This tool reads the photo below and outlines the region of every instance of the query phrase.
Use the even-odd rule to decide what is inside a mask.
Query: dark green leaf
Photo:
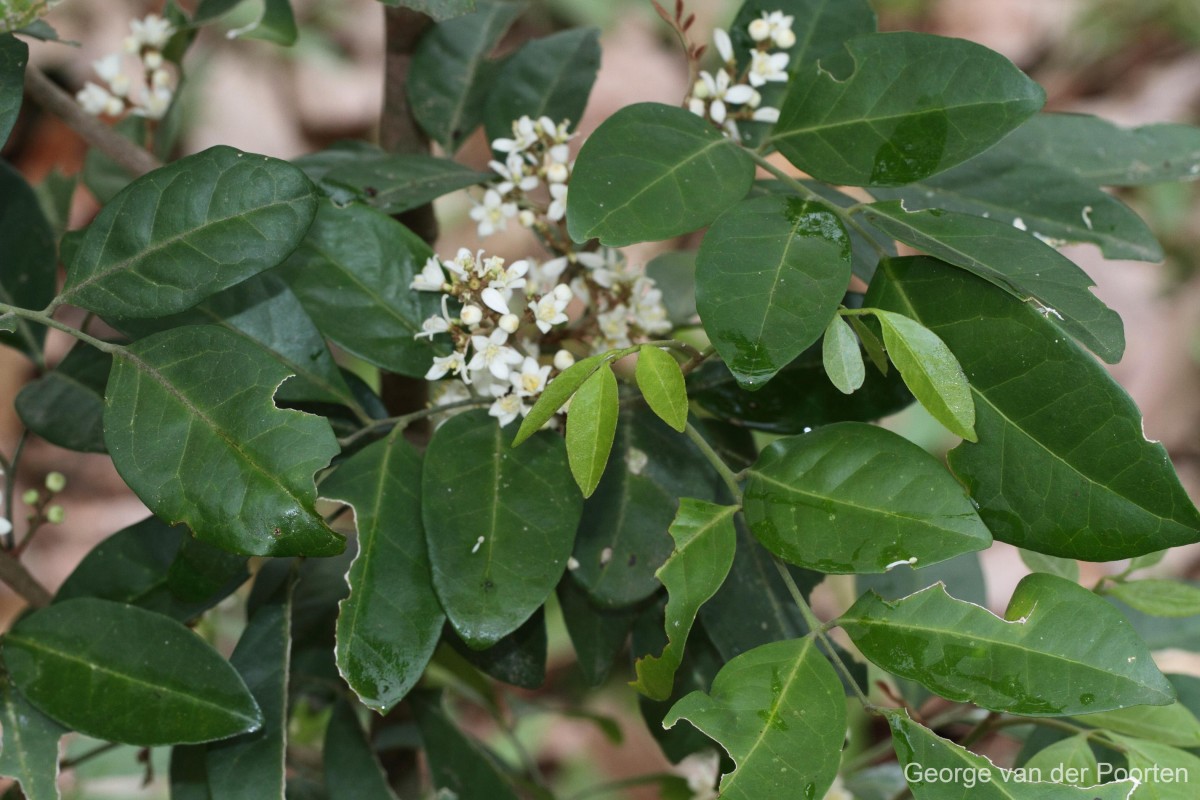
[[[1090,291],[1095,284],[1084,271],[1052,248],[1008,224],[967,214],[934,210],[907,212],[899,202],[889,202],[872,205],[865,214],[874,225],[910,245],[975,274],[1004,289],[1021,300],[1033,299],[1046,318],[1111,364],[1119,361],[1124,349],[1124,333],[1121,318]]]
[[[910,183],[949,168],[987,149],[1041,108],[1046,97],[1042,89],[1001,55],[973,42],[911,32],[861,35],[845,43],[853,68],[839,60],[837,75],[812,63],[794,72],[770,141],[795,165],[816,179],[834,184],[890,186]]]
[[[585,680],[589,686],[598,686],[605,681],[616,657],[625,644],[640,608],[608,609],[600,608],[588,597],[587,592],[568,576],[559,582],[557,596],[568,634],[576,652],[577,662]]]
[[[263,724],[263,715],[234,668],[210,646],[177,621],[136,607],[90,597],[55,604],[24,617],[5,635],[3,658],[18,689],[34,704],[61,723],[96,738],[146,746],[211,741],[258,729]]]
[[[40,209],[36,195],[21,175],[5,162],[0,160],[0,252],[5,253],[0,265],[0,304],[39,310],[47,306],[55,294],[57,254],[53,231]],[[0,333],[0,343],[14,347],[28,355],[38,364],[43,363],[42,350],[46,329],[19,318],[0,328],[14,333]],[[11,37],[0,35],[0,41]]]
[[[573,173],[567,217],[569,235],[578,243],[597,237],[604,245],[621,246],[642,241],[660,240],[687,233],[712,222],[716,217],[747,194],[753,180],[754,164],[747,154],[706,121],[684,109],[653,103],[640,103],[623,108],[604,121],[581,148]]]
[[[331,798],[352,798],[356,800],[397,800],[389,786],[386,777],[351,703],[341,700],[335,704],[326,733],[323,759],[325,784]]]
[[[299,169],[285,162],[218,146],[150,172],[120,192],[91,223],[77,253],[71,260],[62,299],[106,316],[131,317],[159,316],[185,310],[206,297],[280,263],[303,240],[317,210],[316,190]]]
[[[487,97],[484,116],[484,122],[489,141],[512,136],[511,124],[523,115],[536,120],[546,115],[556,123],[570,121],[573,127],[581,119],[600,64],[599,30],[592,28],[578,28],[564,31],[527,43],[505,63]]]
[[[1097,775],[1098,764],[1090,745],[1089,738],[1085,733],[1066,738],[1049,746],[1035,754],[1025,765],[1031,771],[1035,769],[1041,770],[1041,775],[1054,782],[1065,783],[1075,786],[1095,786],[1101,782]]]
[[[83,168],[80,175],[83,184],[102,205],[106,205],[137,177],[123,165],[116,162],[98,148],[90,148],[84,158]],[[119,134],[138,147],[142,147],[146,141],[146,119],[131,115],[113,124],[113,131]]]
[[[736,770],[722,777],[720,795],[730,800],[788,796],[823,797],[836,776],[846,729],[845,703],[838,675],[817,649],[813,637],[766,644],[728,661],[718,674],[709,693],[694,692],[676,703],[662,723],[669,728],[683,717],[717,740],[736,762]]]
[[[571,472],[585,499],[592,495],[600,481],[608,461],[615,434],[619,410],[617,381],[609,364],[605,361],[580,387],[572,397],[566,425],[566,447]]]
[[[406,376],[424,376],[436,351],[428,340],[413,339],[425,319],[439,312],[438,293],[411,290],[410,283],[433,254],[428,245],[398,222],[378,211],[358,205],[340,208],[328,201],[321,203],[315,221],[301,245],[278,273],[287,281],[322,334],[347,351],[375,365]]]
[[[476,649],[488,648],[519,627],[541,606],[565,570],[583,505],[571,479],[562,438],[547,432],[532,437],[519,449],[510,449],[500,427],[482,409],[457,415],[438,428],[428,448],[422,478],[422,512],[436,591],[450,621],[467,644]]]
[[[1191,784],[1190,776],[1200,774],[1200,758],[1189,752],[1165,745],[1127,737],[1114,735],[1112,740],[1123,747],[1129,768],[1138,770],[1145,779],[1132,795],[1133,800],[1193,800],[1196,789]]]
[[[949,454],[950,466],[980,505],[980,515],[998,540],[1052,555],[1098,561],[1121,559],[1200,540],[1200,516],[1177,480],[1164,447],[1145,440],[1137,407],[1103,369],[1032,307],[979,279],[931,259],[905,258],[883,264],[868,294],[869,304],[903,313],[921,322],[946,342],[965,370],[975,396],[977,444],[963,443]]]
[[[819,338],[838,307],[851,276],[849,239],[841,222],[827,206],[793,197],[768,196],[745,200],[721,215],[707,232],[697,256],[697,308],[713,345],[741,384],[750,389],[766,382]]]
[[[15,124],[23,101],[25,68],[28,62],[28,45],[8,32],[0,35],[0,148],[5,145]]]
[[[199,538],[234,552],[263,555],[332,555],[344,549],[344,538],[330,530],[315,509],[314,473],[327,465],[338,449],[326,419],[274,407],[271,395],[289,372],[265,352],[227,330],[213,326],[192,326],[158,333],[117,353],[106,397],[105,440],[119,474],[156,515],[172,523],[185,522]]]
[[[59,769],[59,740],[68,730],[36,708],[18,692],[7,675],[0,674],[0,728],[4,732],[0,746],[0,774],[18,780],[25,800],[58,800],[60,796],[57,784]]]
[[[760,542],[785,561],[825,572],[844,573],[883,572],[905,563],[926,565],[990,546],[992,538],[961,487],[937,460],[916,445],[883,428],[860,423],[839,423],[770,444],[750,471],[744,494],[745,519]]]
[[[1022,561],[1031,571],[1049,573],[1075,582],[1079,581],[1080,573],[1078,561],[1044,554],[1029,550],[1020,549],[1019,554]]]
[[[663,295],[662,300],[672,324],[677,327],[691,326],[696,323],[698,314],[695,299],[695,267],[696,253],[692,251],[673,251],[658,255],[647,263],[645,269],[646,276],[654,280]]]
[[[169,769],[170,795],[171,800],[213,800],[207,774],[206,749],[203,745],[177,745],[171,749]]]
[[[421,693],[413,694],[413,707],[423,742],[434,787],[462,800],[518,800],[515,791],[507,777],[503,775],[490,754],[480,744],[457,729],[447,716],[442,706],[440,694]]]
[[[1105,591],[1130,606],[1144,613],[1164,617],[1186,617],[1200,614],[1200,588],[1174,580],[1156,579],[1140,580],[1110,584]]]
[[[872,591],[862,596],[838,621],[866,658],[892,673],[918,681],[941,696],[998,711],[1045,716],[1077,715],[1140,704],[1163,705],[1174,701],[1174,690],[1156,667],[1145,644],[1115,610],[1083,587],[1052,575],[1037,572],[1021,580],[1002,619],[982,607],[951,598],[940,583],[895,602],[888,602]]]
[[[577,361],[553,379],[547,386],[524,419],[511,445],[516,447],[542,428],[592,375],[612,357],[608,354],[598,354]]]
[[[380,0],[384,5],[394,7],[405,7],[432,17],[436,21],[441,21],[473,12],[476,6],[476,0]]]
[[[343,463],[321,486],[321,496],[343,501],[354,507],[358,532],[358,553],[347,576],[351,592],[339,607],[336,657],[340,672],[365,705],[385,715],[417,682],[437,645],[445,619],[433,588],[421,514],[421,459],[397,430],[386,439],[373,443]]]
[[[540,608],[516,630],[488,649],[479,651],[472,650],[460,641],[452,642],[466,660],[478,669],[493,678],[518,687],[531,690],[541,687],[545,683],[548,642],[544,610]]]
[[[30,430],[53,444],[75,451],[99,453],[105,452],[103,433],[104,394],[112,363],[112,356],[84,345],[73,348],[56,368],[23,387],[13,403],[22,421]]]
[[[863,385],[866,375],[865,366],[857,338],[847,322],[839,315],[834,315],[824,333],[822,348],[823,367],[830,380],[839,391],[847,395],[851,394]]]
[[[265,800],[283,797],[285,788],[285,764],[288,718],[288,683],[291,646],[290,629],[294,576],[290,576],[272,591],[266,600],[256,607],[230,658],[230,662],[239,672],[261,710],[263,724],[259,730],[207,745],[206,771],[211,792],[223,800]]]
[[[505,32],[524,9],[520,3],[491,0],[478,0],[475,13],[440,23],[421,37],[413,56],[407,88],[413,115],[428,135],[453,154],[482,121],[485,101],[496,77],[496,68],[487,58]]]
[[[665,422],[677,431],[683,432],[687,426],[688,400],[684,377],[679,364],[669,352],[654,346],[644,345],[640,348],[636,369],[636,381],[649,407]]]
[[[416,208],[453,191],[494,179],[492,173],[476,171],[448,159],[417,153],[401,153],[395,154],[378,152],[367,157],[348,160],[325,172],[321,182],[322,186],[343,189],[356,199],[389,215],[394,215]]]
[[[61,237],[66,231],[69,223],[70,209],[78,182],[78,175],[66,175],[54,167],[41,181],[33,187],[43,214],[50,226],[54,236]]]
[[[1077,721],[1082,724],[1178,747],[1192,748],[1200,747],[1200,721],[1181,701],[1164,706],[1151,706],[1143,705],[1078,717]]]

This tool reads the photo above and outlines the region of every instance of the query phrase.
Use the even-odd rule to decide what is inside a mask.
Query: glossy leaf
[[[684,432],[687,423],[688,401],[684,377],[678,363],[669,352],[650,345],[640,347],[636,370],[636,381],[649,407],[665,422],[677,431]]]
[[[547,432],[532,437],[519,449],[510,449],[503,431],[483,410],[458,414],[439,427],[428,447],[422,478],[422,512],[435,590],[452,625],[468,645],[476,649],[488,648],[519,627],[547,598],[566,568],[583,504],[571,480],[562,438]]]
[[[1145,579],[1134,581],[1115,583],[1108,586],[1105,592],[1115,597],[1130,606],[1144,613],[1162,617],[1186,617],[1200,614],[1200,588],[1174,580],[1156,579]]]
[[[323,762],[326,788],[331,798],[353,798],[357,800],[397,800],[388,784],[386,776],[361,725],[353,706],[343,699],[335,704],[326,731]]]
[[[336,653],[339,672],[365,705],[383,714],[391,710],[417,682],[438,643],[445,618],[433,587],[421,515],[421,458],[398,431],[356,453],[321,484],[321,495],[353,505],[358,533],[358,552],[347,577],[351,593],[339,606]]]
[[[1121,318],[1090,291],[1094,283],[1079,267],[1050,247],[1008,224],[975,216],[934,210],[908,213],[899,203],[890,202],[872,205],[865,215],[874,225],[910,245],[975,274],[1004,289],[1021,300],[1032,298],[1048,319],[1109,363],[1119,362],[1124,349],[1124,334]]]
[[[0,160],[0,247],[5,255],[0,265],[0,304],[36,309],[43,309],[55,295],[57,255],[53,231],[40,209],[36,195],[22,176],[6,163]],[[0,331],[14,331],[0,334],[0,343],[15,347],[31,357],[38,364],[42,363],[42,350],[46,329],[21,318],[9,318],[10,324],[0,327]],[[12,37],[0,34],[0,42]]]
[[[105,453],[103,434],[104,393],[112,363],[112,356],[84,345],[72,348],[56,368],[24,386],[14,401],[14,406],[22,421],[30,430],[53,444],[75,451]]]
[[[0,38],[0,147],[4,146],[17,119],[24,97],[24,78],[25,68],[28,62],[28,47],[23,41],[8,33],[1,33]]]
[[[930,414],[953,433],[971,442],[978,441],[974,429],[975,410],[970,388],[961,366],[942,340],[919,323],[901,314],[877,310],[874,314],[880,324],[887,353],[908,387]]]
[[[746,520],[758,541],[784,561],[828,573],[884,572],[902,564],[929,565],[968,552],[987,549],[992,539],[962,488],[939,462],[918,446],[883,428],[860,423],[837,423],[800,436],[779,439],[766,448],[748,474],[743,503]]]
[[[849,239],[840,220],[824,205],[791,197],[768,196],[747,200],[731,208],[714,222],[705,237],[697,257],[697,306],[710,340],[740,384],[750,389],[766,382],[819,338],[838,307],[851,276]]]
[[[997,539],[1025,548],[1063,557],[1100,561],[1121,559],[1200,540],[1200,516],[1179,483],[1163,446],[1144,439],[1139,411],[1097,362],[1067,339],[1035,309],[982,280],[930,259],[897,259],[883,264],[867,296],[870,305],[901,312],[922,323],[946,342],[966,372],[975,397],[978,444],[964,443],[949,453],[950,466],[980,506],[980,515]]]
[[[1177,747],[1188,748],[1200,747],[1200,720],[1184,705],[1178,701],[1169,705],[1161,706],[1140,705],[1122,709],[1079,717],[1077,721],[1082,724]]]
[[[557,124],[568,120],[574,127],[581,119],[601,61],[599,31],[594,28],[579,28],[564,31],[529,42],[506,61],[486,99],[484,121],[489,141],[513,137],[512,124],[523,115],[536,120],[545,115]]]
[[[55,604],[24,617],[6,634],[2,653],[14,684],[32,703],[58,721],[82,733],[102,739],[146,746],[211,741],[258,729],[263,723],[262,713],[234,668],[204,641],[178,622],[137,607],[87,597]]]
[[[492,678],[525,689],[537,689],[545,683],[547,662],[548,642],[544,610],[540,608],[516,630],[486,650],[472,650],[458,640],[451,642],[468,663]]]
[[[1114,741],[1125,749],[1126,758],[1130,768],[1139,770],[1146,779],[1132,795],[1133,800],[1191,800],[1195,795],[1195,789],[1191,782],[1191,777],[1200,773],[1200,758],[1190,752],[1169,746],[1123,736],[1113,736]],[[1164,772],[1168,778],[1161,777]]]
[[[1141,704],[1163,705],[1174,701],[1174,690],[1156,667],[1145,644],[1115,610],[1083,587],[1052,575],[1035,573],[1021,580],[1002,619],[979,606],[953,599],[940,583],[895,602],[887,602],[872,591],[862,596],[838,621],[866,658],[892,673],[918,681],[941,696],[998,711],[1043,716],[1077,715]]]
[[[387,370],[415,377],[424,376],[438,350],[426,339],[413,339],[425,319],[440,312],[438,293],[414,291],[409,286],[432,253],[428,245],[401,224],[374,209],[353,205],[342,209],[325,200],[321,205],[309,234],[279,272],[292,289],[322,334],[350,353]]]
[[[907,210],[940,209],[990,218],[1030,232],[1045,242],[1056,246],[1071,242],[1096,243],[1106,257],[1158,261],[1163,257],[1162,249],[1151,231],[1138,215],[1122,202],[1099,188],[1054,165],[1031,161],[1027,152],[1006,149],[1006,143],[938,176],[900,188],[871,190],[877,198],[902,200]]]
[[[550,381],[522,422],[512,443],[513,448],[518,446],[544,426],[597,370],[608,363],[610,356],[606,354],[599,354],[580,359]]]
[[[478,743],[456,728],[447,716],[442,706],[440,695],[420,693],[413,696],[413,707],[428,761],[433,785],[439,791],[461,798],[487,798],[491,800],[517,800],[517,795],[509,780],[501,773],[492,756]]]
[[[0,774],[18,781],[25,800],[58,800],[60,796],[57,781],[59,770],[59,741],[68,730],[33,706],[16,688],[7,675],[0,675],[0,726],[3,736],[0,746]]]
[[[1020,549],[1019,554],[1023,563],[1033,572],[1044,572],[1056,575],[1071,581],[1078,582],[1080,576],[1079,563],[1075,560],[1046,555],[1035,551]]]
[[[380,0],[384,5],[395,7],[405,7],[432,17],[436,21],[441,21],[473,12],[476,6],[476,0]]]
[[[588,686],[600,686],[607,677],[619,652],[623,649],[640,608],[611,609],[601,608],[592,601],[585,590],[569,576],[558,583],[557,596],[568,634],[575,651],[578,666]]]
[[[940,582],[945,585],[948,593],[954,598],[981,606],[987,606],[987,586],[979,552],[972,552],[935,564],[923,567],[900,566],[886,573],[869,573],[856,575],[854,579],[857,593],[872,590],[887,600],[900,599]]]
[[[207,745],[206,770],[210,789],[215,797],[231,800],[263,800],[284,797],[286,772],[285,768],[288,718],[288,688],[291,646],[291,615],[294,578],[290,576],[272,591],[266,600],[256,607],[230,658],[230,662],[242,677],[261,711],[263,723],[259,730]]]
[[[214,800],[208,781],[206,758],[206,748],[202,745],[177,745],[171,748],[169,770],[170,800]]]
[[[863,385],[866,375],[865,366],[857,338],[847,322],[838,314],[831,319],[823,337],[822,352],[824,369],[830,380],[840,392],[850,395]]]
[[[1063,783],[1083,787],[1095,786],[1101,782],[1097,774],[1098,765],[1097,760],[1091,748],[1088,736],[1082,734],[1069,737],[1053,744],[1035,754],[1024,766],[1031,771],[1035,769],[1040,770],[1041,775],[1052,782]]]
[[[733,563],[736,541],[733,515],[738,510],[736,506],[722,506],[689,498],[681,498],[679,510],[669,530],[676,546],[671,555],[655,574],[667,589],[670,598],[665,610],[665,629],[669,642],[659,656],[650,655],[635,662],[637,677],[632,686],[653,699],[664,700],[671,696],[676,672],[682,662],[685,645],[700,607],[712,597],[722,585]]]
[[[684,109],[655,103],[640,103],[624,107],[606,119],[582,146],[574,168],[566,219],[571,238],[580,243],[595,238],[605,245],[617,247],[643,241],[656,241],[688,233],[710,223],[748,192],[754,177],[754,164],[747,154],[706,121]]]
[[[902,185],[938,173],[987,149],[1041,108],[1046,97],[1042,89],[1000,54],[968,41],[912,32],[861,35],[845,43],[854,67],[836,75],[811,64],[793,74],[770,141],[796,166],[819,181],[848,185]]]
[[[232,332],[213,326],[190,326],[152,335],[116,353],[106,397],[105,439],[116,468],[126,482],[156,515],[173,524],[184,521],[199,538],[234,552],[263,555],[333,555],[344,549],[344,538],[330,530],[315,509],[314,473],[327,465],[338,449],[326,419],[274,407],[271,397],[288,372],[278,361]],[[236,394],[242,402],[227,402]]]
[[[62,299],[105,316],[136,318],[174,313],[189,308],[204,298],[280,263],[298,246],[312,222],[317,206],[316,190],[300,170],[285,162],[220,146],[179,160],[139,178],[112,199],[90,225],[70,264]]]
[[[386,153],[376,151],[363,158],[349,159],[324,173],[320,185],[343,189],[359,200],[391,216],[416,208],[454,191],[487,181],[494,177],[491,173],[476,171],[451,160],[420,153]]]
[[[836,776],[846,729],[845,702],[837,674],[818,650],[812,637],[764,645],[731,660],[719,671],[708,694],[696,691],[676,703],[662,723],[669,728],[684,718],[719,742],[738,765],[721,779],[720,795],[730,800],[789,796],[822,797]]]
[[[590,497],[601,480],[612,448],[619,410],[617,380],[609,364],[605,362],[581,385],[572,398],[566,426],[566,447],[571,472],[584,497]]]
[[[1034,781],[1028,776],[1022,782],[1020,773],[1008,773],[985,757],[973,753],[953,742],[940,738],[927,728],[914,722],[902,712],[890,712],[888,716],[894,746],[900,763],[905,769],[909,787],[915,800],[959,800],[967,795],[980,800],[1127,800],[1136,785],[1133,781],[1116,782],[1088,788]],[[926,770],[948,770],[943,775],[964,777],[957,780],[926,780],[919,777]],[[968,790],[965,786],[968,775],[976,781]],[[988,779],[981,778],[986,772]]]
[[[484,104],[496,74],[495,66],[488,59],[489,54],[524,8],[520,3],[478,0],[474,13],[441,22],[422,36],[414,53],[407,87],[413,115],[427,134],[452,154],[482,121]]]

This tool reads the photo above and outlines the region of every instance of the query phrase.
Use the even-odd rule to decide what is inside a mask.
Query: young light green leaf
[[[351,456],[321,485],[321,496],[344,501],[355,508],[359,550],[348,574],[349,596],[339,604],[336,645],[338,671],[364,704],[384,715],[415,685],[437,646],[446,619],[433,588],[420,504],[421,458],[397,431]]]
[[[407,88],[413,115],[426,133],[450,153],[454,153],[482,121],[487,95],[498,72],[488,57],[505,32],[525,8],[521,3],[492,0],[477,0],[474,13],[440,22],[421,37],[413,57]]]
[[[1040,771],[1040,775],[1052,782],[1069,784],[1073,786],[1086,787],[1095,786],[1101,782],[1097,772],[1098,766],[1097,760],[1091,748],[1089,736],[1085,734],[1079,734],[1057,742],[1036,753],[1024,766],[1031,772],[1036,769]]]
[[[39,206],[36,195],[22,176],[5,162],[0,161],[0,249],[4,254],[4,265],[0,277],[0,303],[32,309],[43,309],[55,296],[57,254],[54,233]],[[13,347],[27,354],[37,364],[43,364],[42,349],[46,329],[21,318],[9,317],[7,325],[1,325],[0,331],[0,343]],[[0,42],[11,37],[0,35]],[[18,94],[22,84],[18,83]]]
[[[28,47],[23,41],[8,33],[0,33],[0,148],[5,145],[18,116],[24,97],[24,80],[25,68],[28,62]]]
[[[696,691],[676,702],[662,722],[669,729],[683,718],[716,740],[734,760],[736,768],[721,779],[720,796],[729,800],[757,800],[770,797],[823,797],[837,774],[846,727],[845,697],[840,680],[811,637],[762,645],[727,662],[717,675],[708,694]]]
[[[341,699],[334,706],[326,732],[323,762],[326,787],[331,798],[353,798],[357,800],[396,800],[396,796],[390,788],[384,771],[350,702]]]
[[[907,212],[899,202],[875,203],[864,213],[868,220],[897,239],[989,281],[1023,301],[1031,298],[1039,304],[1045,317],[1109,363],[1119,362],[1124,349],[1123,325],[1120,318],[1090,291],[1095,284],[1083,270],[1057,251],[1014,227],[998,220],[946,211],[932,210]]]
[[[566,446],[571,472],[584,497],[589,497],[595,490],[605,470],[614,439],[619,411],[617,381],[610,365],[605,361],[580,387],[572,398],[566,425]]]
[[[746,195],[753,181],[754,165],[749,155],[705,120],[684,109],[656,103],[638,103],[621,109],[604,121],[583,145],[574,167],[567,217],[569,236],[578,243],[597,238],[603,244],[616,247],[643,241],[656,241],[687,233],[712,222],[717,216]]]
[[[930,565],[967,552],[987,549],[992,538],[960,485],[935,459],[918,446],[885,429],[868,424],[849,422],[825,426],[803,435],[777,440],[765,449],[749,472],[743,500],[746,520],[759,542],[786,562],[829,573],[885,572],[900,565]]]
[[[651,345],[644,345],[640,348],[635,374],[637,384],[650,408],[665,422],[677,431],[683,432],[687,425],[688,400],[684,376],[677,361],[667,351]]]
[[[932,416],[953,433],[971,442],[978,441],[975,429],[975,405],[967,379],[955,356],[941,339],[918,322],[902,314],[876,310],[874,314],[880,323],[887,352],[910,390]]]
[[[1191,777],[1200,773],[1200,758],[1190,752],[1166,745],[1113,734],[1112,739],[1124,749],[1129,768],[1138,770],[1144,781],[1133,795],[1134,800],[1194,800],[1195,790]]]
[[[866,375],[865,366],[857,338],[849,325],[841,315],[834,315],[824,333],[822,349],[823,366],[830,380],[838,390],[847,395],[851,394],[863,385]]]
[[[1142,705],[1078,717],[1077,721],[1082,724],[1181,748],[1200,748],[1200,720],[1184,705],[1179,701],[1165,706],[1152,706]]]
[[[294,16],[289,0],[263,0],[259,17],[243,27],[227,32],[230,38],[260,39],[284,46],[290,46],[295,43],[298,33]],[[201,0],[196,10],[193,20],[193,24],[206,24],[228,13],[242,4],[245,0]]]
[[[733,515],[738,510],[736,506],[722,506],[686,497],[680,499],[679,510],[669,530],[676,548],[656,574],[669,593],[665,621],[665,630],[669,641],[660,656],[648,655],[635,663],[637,678],[631,685],[644,694],[656,700],[665,700],[671,696],[675,674],[682,662],[684,647],[700,607],[714,595],[723,583],[733,563],[736,540]]]
[[[105,316],[133,318],[164,315],[185,310],[206,297],[281,263],[296,247],[307,233],[317,209],[317,190],[297,167],[282,161],[219,146],[179,160],[137,179],[106,205],[89,227],[71,262],[61,299]]]
[[[697,305],[704,327],[716,349],[740,383],[747,388],[760,387],[819,338],[838,307],[851,276],[851,246],[842,223],[826,205],[793,197],[767,196],[742,201],[721,215],[708,230],[697,256],[696,279]]]
[[[90,597],[55,604],[23,617],[5,636],[2,653],[14,684],[29,701],[61,723],[95,738],[145,746],[212,741],[260,729],[264,717],[239,674],[218,652],[177,621],[136,607]]]
[[[23,423],[33,432],[52,443],[70,450],[99,453],[105,452],[103,433],[104,394],[112,363],[111,355],[84,345],[74,347],[56,368],[24,386],[14,401],[14,406]]]
[[[13,778],[18,782],[26,800],[59,800],[60,795],[57,783],[59,771],[59,741],[68,730],[33,706],[16,688],[7,675],[0,674],[0,726],[3,736],[0,746],[0,775]]]
[[[385,153],[381,151],[369,151],[356,158],[347,158],[323,174],[319,183],[326,190],[346,190],[357,199],[387,215],[394,215],[416,208],[453,191],[494,179],[493,173],[473,170],[447,158],[441,158],[421,153]]]
[[[1186,617],[1200,614],[1200,588],[1174,580],[1156,579],[1145,579],[1111,584],[1104,592],[1113,596],[1130,606],[1144,613],[1160,617]]]
[[[562,437],[547,432],[531,437],[521,449],[509,449],[503,431],[483,410],[459,414],[438,427],[427,450],[422,477],[422,513],[435,589],[448,618],[468,646],[477,649],[488,648],[519,627],[541,606],[564,572],[582,511],[582,501],[572,482]]]
[[[584,383],[610,358],[610,354],[597,354],[577,361],[549,382],[546,387],[522,422],[511,446],[516,447],[542,428],[567,402]]]
[[[929,258],[904,258],[883,262],[867,295],[866,304],[906,314],[926,326],[947,344],[969,377],[975,400],[978,444],[962,444],[949,453],[949,465],[980,505],[980,515],[998,540],[1052,555],[1096,561],[1117,560],[1200,540],[1200,516],[1180,484],[1163,446],[1145,440],[1140,414],[1128,396],[1099,365],[1034,308],[981,279]]]
[[[433,784],[436,789],[460,798],[487,798],[491,800],[517,800],[517,795],[511,783],[501,772],[490,753],[479,743],[456,728],[443,709],[440,695],[422,692],[413,695],[412,699],[414,712],[428,762]]]
[[[982,607],[951,598],[940,583],[891,603],[872,591],[863,595],[838,621],[866,658],[896,675],[915,680],[943,697],[997,711],[1042,716],[1071,716],[1141,704],[1164,705],[1174,701],[1175,691],[1155,665],[1148,648],[1116,609],[1083,587],[1053,575],[1035,572],[1021,580],[1002,619]],[[1098,640],[1095,630],[1104,630],[1104,636]],[[960,667],[969,658],[970,670]]]
[[[1048,555],[1031,550],[1019,549],[1019,554],[1022,561],[1031,571],[1049,573],[1077,583],[1080,576],[1079,564],[1077,560]]]
[[[1143,555],[1137,556],[1131,559],[1123,574],[1128,574],[1154,566],[1160,563],[1167,554],[1167,550],[1160,550]]]
[[[910,32],[859,35],[844,45],[855,65],[851,74],[837,76],[813,63],[793,74],[770,141],[795,165],[821,182],[849,185],[902,185],[938,173],[987,149],[1041,108],[1046,97],[1042,89],[999,53],[964,40]]]
[[[138,341],[116,355],[106,395],[105,440],[119,474],[153,512],[171,523],[185,522],[197,537],[234,552],[264,555],[332,555],[344,550],[344,538],[332,531],[316,511],[313,473],[327,465],[338,449],[327,419],[275,407],[271,396],[289,373],[277,360],[236,334],[214,326],[191,326],[162,332]]]

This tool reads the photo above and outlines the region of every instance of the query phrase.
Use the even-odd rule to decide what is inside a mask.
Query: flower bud
[[[152,49],[147,49],[142,57],[146,70],[154,71],[158,70],[163,64],[163,58],[160,51]]]
[[[565,349],[561,349],[556,352],[553,360],[553,364],[555,368],[561,371],[565,370],[575,363],[575,358],[572,353]]]
[[[509,334],[515,333],[520,324],[520,319],[514,314],[510,313],[502,316],[497,324],[499,328]]]
[[[481,309],[475,305],[465,305],[461,311],[460,318],[463,324],[470,326],[476,325],[480,323],[483,315]]]
[[[536,216],[530,209],[522,209],[518,215],[518,220],[521,225],[527,228],[533,227],[536,223]]]
[[[784,28],[776,31],[773,40],[776,46],[782,49],[787,49],[792,47],[796,42],[796,36],[790,28]]]
[[[0,517],[0,536],[6,536],[12,532],[12,524],[5,517]]]
[[[552,183],[564,183],[569,179],[570,175],[569,171],[566,165],[561,163],[556,162],[549,165],[546,169],[546,180]]]
[[[559,284],[554,287],[553,292],[554,297],[561,302],[569,301],[573,296],[570,287],[565,284]]]
[[[34,506],[40,501],[40,495],[37,489],[27,489],[22,495],[22,500],[25,505]]]
[[[46,511],[46,520],[53,524],[61,524],[65,518],[65,511],[63,507],[59,505],[51,505]]]
[[[748,31],[751,38],[756,42],[761,42],[766,40],[771,34],[771,25],[764,19],[760,18],[752,21],[748,27]]]
[[[64,475],[57,471],[52,471],[45,476],[45,485],[48,490],[53,493],[61,492],[66,487],[66,479]]]

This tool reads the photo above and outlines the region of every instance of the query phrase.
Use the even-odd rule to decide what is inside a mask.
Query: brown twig
[[[0,550],[0,580],[9,586],[33,608],[41,608],[49,605],[52,599],[51,593],[36,580],[26,569],[22,563],[5,551]]]

